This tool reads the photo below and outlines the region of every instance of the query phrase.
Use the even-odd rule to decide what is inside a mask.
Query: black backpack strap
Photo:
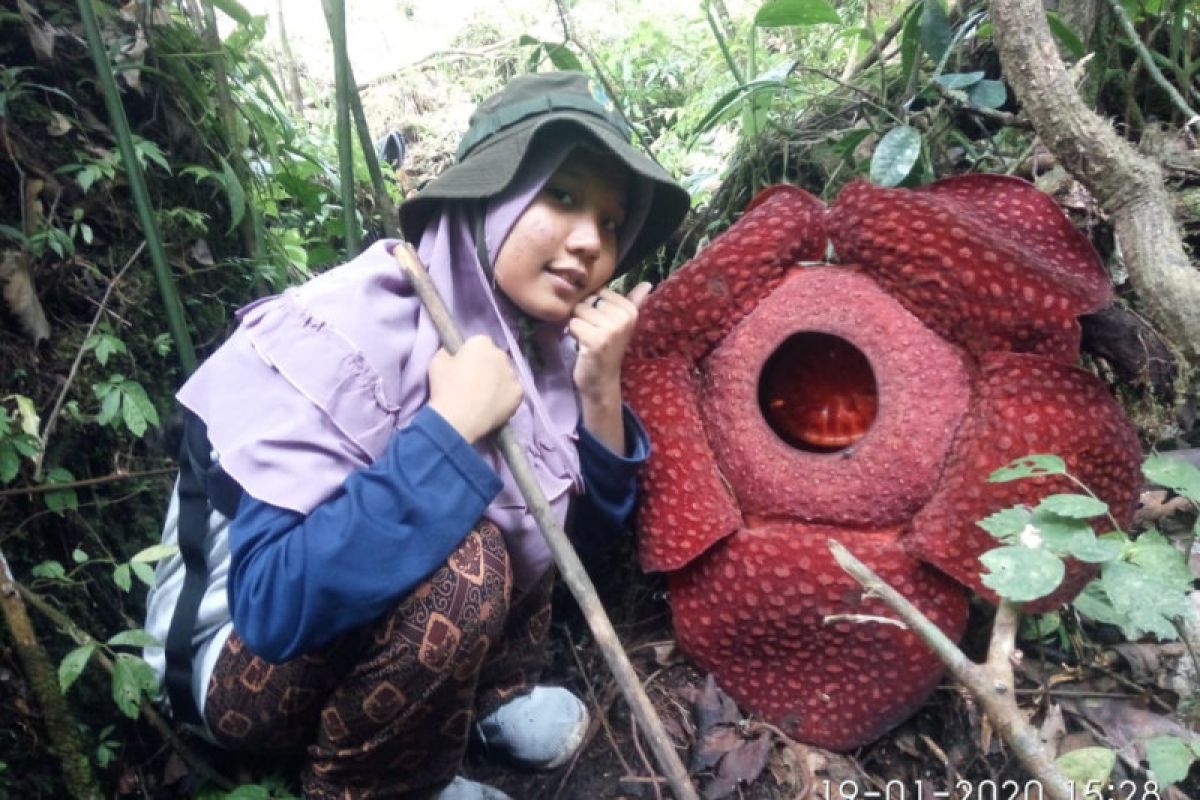
[[[212,506],[205,488],[204,477],[211,467],[206,428],[200,418],[188,413],[185,425],[180,457],[178,528],[178,544],[185,569],[185,577],[168,632],[165,648],[166,669],[165,682],[173,713],[178,721],[195,725],[204,726],[192,692],[194,652],[192,642],[198,611],[208,583],[208,568],[205,546]]]

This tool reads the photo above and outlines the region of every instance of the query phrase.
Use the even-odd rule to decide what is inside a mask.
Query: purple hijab
[[[208,358],[177,394],[180,402],[203,419],[222,466],[255,499],[306,514],[338,490],[347,475],[370,464],[383,452],[395,429],[402,427],[428,402],[427,366],[441,345],[435,327],[390,251],[395,242],[380,241],[353,260],[284,293],[255,302],[238,311],[241,325],[223,346]],[[476,252],[477,203],[448,204],[428,224],[417,250],[465,337],[483,333],[512,355],[525,396],[510,423],[561,523],[572,496],[583,489],[575,440],[580,411],[572,379],[576,348],[563,323],[537,323],[527,345],[539,351],[538,370],[532,370],[516,338],[517,309],[494,290]],[[517,587],[528,588],[552,562],[549,550],[498,450],[485,440],[474,447],[502,479],[503,488],[484,513],[505,533]],[[488,203],[484,223],[487,251],[492,262],[515,222],[577,142],[563,141],[534,152],[512,185]],[[623,254],[645,217],[645,192],[634,187],[629,217],[620,234]]]

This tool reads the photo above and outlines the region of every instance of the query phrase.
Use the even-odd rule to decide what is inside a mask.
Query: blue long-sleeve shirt
[[[229,601],[235,629],[253,652],[271,662],[282,662],[312,650],[380,616],[445,562],[481,517],[502,486],[499,478],[477,453],[438,413],[426,407],[393,436],[383,454],[369,467],[350,473],[339,491],[306,515],[266,503],[244,494],[230,531],[231,559]],[[649,440],[640,422],[626,407],[624,417],[628,456],[614,454],[580,425],[578,446],[585,491],[576,504],[574,537],[594,550],[596,541],[609,541],[630,517],[636,498],[636,472],[649,454]]]

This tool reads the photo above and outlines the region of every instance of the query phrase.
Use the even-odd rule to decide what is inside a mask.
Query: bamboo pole
[[[359,141],[371,180],[376,206],[380,212],[385,233],[390,238],[400,238],[396,208],[387,192],[378,159],[365,115],[351,63],[344,57],[347,95]],[[326,21],[332,32],[335,22],[326,4]]]
[[[229,84],[228,76],[214,9],[210,0],[205,0],[202,4],[204,19],[203,36],[211,51],[210,62],[213,70],[219,116],[231,166],[238,182],[242,185],[244,194],[249,194],[254,188],[242,151],[239,139],[236,113]],[[261,264],[265,259],[265,252],[258,237],[254,216],[256,203],[247,203],[239,223],[239,231],[246,256]]]
[[[544,493],[510,427],[506,424],[492,435],[516,481],[548,544],[561,576],[580,606],[602,652],[635,717],[647,735],[659,766],[664,771],[677,800],[699,800],[694,787],[675,749],[626,654],[583,565],[549,505]],[[462,336],[416,253],[409,244],[402,242],[393,249],[393,255],[410,278],[421,301],[429,312],[445,348],[453,355],[463,343]]]
[[[174,340],[184,372],[191,373],[196,365],[195,351],[184,317],[182,304],[169,267],[158,230],[155,213],[133,143],[131,130],[119,94],[91,0],[78,0],[77,4],[86,33],[89,47],[110,120],[116,136],[122,160],[133,197],[168,319],[168,327]]]
[[[352,139],[349,96],[348,58],[345,29],[345,11],[344,0],[321,0],[329,29],[334,50],[336,125],[340,179],[340,192],[345,230],[345,241],[348,257],[353,258],[360,251],[360,238],[355,208]]]

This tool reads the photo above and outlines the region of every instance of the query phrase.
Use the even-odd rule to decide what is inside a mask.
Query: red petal
[[[637,514],[639,562],[645,571],[677,570],[741,526],[741,517],[725,483],[704,433],[698,410],[691,366],[681,358],[627,359],[622,371],[624,398],[641,418],[653,443],[651,455],[641,475],[642,500]]]
[[[1111,286],[1103,265],[1087,238],[1077,231],[1052,199],[1025,181],[1005,176],[976,174],[944,180],[920,190],[886,189],[859,181],[844,188],[833,208],[831,238],[842,261],[860,264],[936,332],[978,354],[995,350],[1034,352],[1071,364],[1078,358],[1079,329],[1075,317],[1107,305],[1111,300]]]
[[[699,358],[786,275],[796,262],[823,259],[826,248],[825,208],[821,201],[795,186],[780,186],[765,190],[753,202],[758,204],[658,287],[640,309],[636,338],[631,346],[631,354],[646,357],[679,355],[692,360]]]
[[[897,531],[850,531],[793,523],[738,531],[689,568],[669,576],[670,602],[679,645],[701,668],[714,672],[723,688],[749,710],[759,713],[800,741],[843,752],[871,741],[912,714],[939,683],[943,668],[930,650],[911,632],[886,622],[823,621],[830,614],[856,614],[896,618],[880,600],[864,600],[861,587],[835,564],[827,546],[828,538],[838,539],[956,640],[964,630],[967,608],[965,593],[953,581],[907,556],[896,541]]]
[[[1139,490],[1141,452],[1134,427],[1103,383],[1086,371],[1033,355],[998,353],[983,357],[978,400],[961,427],[937,494],[915,518],[912,534],[904,541],[909,551],[995,602],[996,596],[981,583],[979,556],[1000,543],[975,522],[1015,504],[1034,505],[1049,494],[1080,491],[1073,482],[1058,476],[989,484],[987,475],[1016,458],[1045,452],[1063,457],[1070,471],[1109,505],[1114,516],[1124,528],[1131,524]],[[1043,612],[1073,598],[1096,572],[1091,566],[1069,561],[1067,576],[1059,589],[1046,598],[1024,605],[1027,612]],[[1097,521],[1098,533],[1108,532],[1107,522]]]
[[[970,399],[969,377],[956,348],[937,337],[869,278],[842,268],[825,266],[805,268],[792,275],[732,331],[706,361],[707,373],[701,396],[701,409],[709,439],[744,514],[856,525],[884,525],[905,522],[933,495],[947,451]],[[835,452],[816,452],[791,445],[775,431],[759,400],[770,387],[763,377],[777,368],[771,356],[795,334],[816,333],[843,340],[861,352],[874,375],[879,405],[872,426],[852,447]],[[801,402],[806,386],[785,384],[779,402]],[[849,393],[858,392],[858,375],[847,375]]]

